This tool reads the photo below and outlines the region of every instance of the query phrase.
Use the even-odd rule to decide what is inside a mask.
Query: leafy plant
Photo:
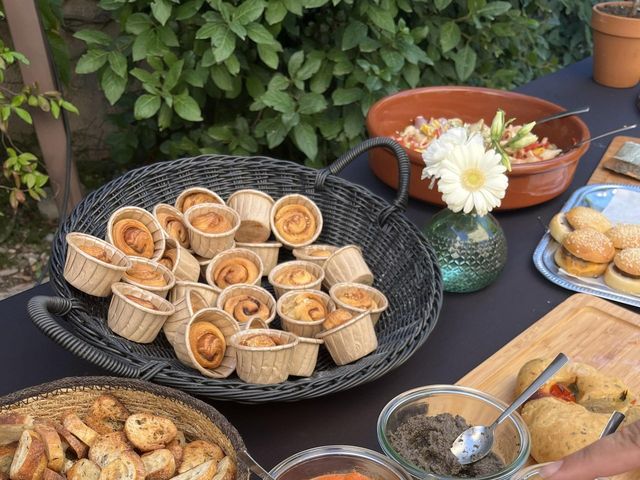
[[[322,165],[365,137],[364,116],[375,100],[393,92],[422,85],[461,83],[511,88],[587,54],[591,41],[582,14],[589,15],[581,0],[213,0],[100,0],[99,5],[116,19],[121,29],[115,39],[98,30],[81,30],[74,35],[86,43],[88,50],[77,62],[76,73],[96,73],[108,102],[121,108],[117,123],[122,126],[111,140],[122,161],[137,155],[153,158],[221,152],[242,155],[269,151],[274,155],[295,159],[304,158],[309,165]],[[569,25],[571,30],[573,48],[567,48]]]

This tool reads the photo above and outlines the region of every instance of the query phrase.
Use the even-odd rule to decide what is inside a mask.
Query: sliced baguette
[[[34,427],[35,432],[39,434],[44,443],[46,456],[48,461],[47,468],[56,472],[60,472],[62,469],[65,456],[61,439],[55,428],[49,424],[41,423],[37,423]]]
[[[201,464],[210,460],[213,460],[215,465],[226,456],[218,445],[202,440],[195,440],[185,445],[183,452],[183,457],[178,473],[183,473]]]
[[[146,480],[168,480],[174,476],[176,469],[175,458],[169,449],[160,449],[144,454],[141,458],[145,467],[146,475]]]
[[[47,460],[44,443],[40,438],[37,433],[31,430],[27,430],[22,433],[11,465],[9,475],[12,480],[41,480],[47,465]]]
[[[101,470],[99,480],[144,480],[146,474],[143,462],[135,452],[130,451],[128,452],[124,452],[116,459],[111,462]]]
[[[174,477],[173,476],[173,480],[212,480],[216,473],[216,466],[214,461],[210,460]]]
[[[125,432],[130,442],[138,449],[144,452],[155,450],[163,448],[177,436],[177,429],[174,423],[168,418],[154,415],[150,413],[138,413],[128,417],[125,423]]]
[[[68,473],[74,465],[80,461],[81,460],[70,459],[72,458],[65,457],[65,459],[63,465],[62,472],[64,475],[68,475]]]
[[[0,445],[5,445],[19,440],[23,432],[27,429],[32,429],[34,422],[32,415],[26,415],[14,413],[0,414]]]
[[[89,427],[73,412],[69,412],[63,416],[62,421],[64,427],[89,447],[92,446],[98,436],[97,432]]]
[[[103,468],[113,460],[119,457],[122,452],[133,450],[133,445],[130,444],[124,432],[118,431],[99,436],[89,450],[88,458],[92,461],[96,463],[99,467]]]
[[[42,480],[65,480],[65,477],[64,477],[57,472],[53,470],[52,469],[46,468],[43,475]]]
[[[183,454],[183,447],[187,444],[186,439],[184,434],[182,431],[178,431],[176,437],[172,441],[168,443],[166,447],[172,454],[174,456],[176,468],[177,469],[179,468],[182,462]]]
[[[230,457],[226,456],[218,463],[216,473],[213,480],[235,480],[236,476],[236,465]]]
[[[109,394],[105,394],[98,397],[91,406],[85,418],[85,423],[91,428],[100,434],[106,434],[123,430],[125,421],[130,415],[128,409],[114,396]]]
[[[7,445],[0,446],[0,473],[9,474],[10,467],[18,445],[18,442],[14,442]]]
[[[49,422],[56,430],[60,436],[63,441],[63,450],[67,451],[69,447],[77,459],[86,458],[88,453],[89,447],[81,441],[68,430],[61,424],[57,422]],[[66,442],[67,447],[64,446]]]
[[[101,470],[99,466],[94,462],[88,459],[81,459],[74,463],[72,467],[68,470],[66,475],[68,480],[98,480],[100,476]]]

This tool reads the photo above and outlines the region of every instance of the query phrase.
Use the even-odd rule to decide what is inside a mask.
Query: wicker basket
[[[390,139],[379,138],[366,141],[325,169],[315,170],[291,162],[261,157],[204,156],[160,163],[129,172],[87,196],[62,225],[53,243],[50,270],[52,287],[61,298],[33,298],[30,303],[30,314],[35,324],[46,334],[72,352],[118,375],[147,379],[172,386],[205,398],[250,403],[297,400],[316,397],[351,388],[376,379],[405,362],[425,341],[435,326],[442,300],[442,282],[433,250],[417,228],[402,213],[406,206],[409,177],[409,162],[402,148]],[[380,345],[373,353],[348,366],[338,367],[322,348],[314,374],[307,378],[292,377],[283,383],[268,386],[247,384],[234,376],[224,379],[210,379],[180,364],[167,340],[161,335],[150,345],[136,345],[113,334],[105,324],[108,301],[85,295],[68,284],[62,276],[67,246],[63,237],[70,231],[80,231],[100,237],[104,235],[109,215],[121,205],[135,205],[148,209],[161,202],[172,203],[181,191],[192,186],[204,186],[227,198],[234,191],[245,188],[256,188],[278,199],[290,193],[301,193],[312,199],[323,212],[324,226],[317,243],[337,245],[355,244],[361,246],[366,261],[376,278],[373,286],[385,292],[390,304],[375,329]],[[360,187],[335,176],[357,157],[373,147],[386,147],[398,156],[400,186],[397,199],[391,204]],[[291,252],[281,248],[279,261],[293,260]],[[263,280],[263,286],[272,292],[272,287]],[[270,327],[280,328],[277,319]]]
[[[110,377],[70,377],[21,390],[0,398],[0,413],[10,413],[31,414],[36,418],[57,420],[66,410],[75,409],[82,418],[97,397],[108,392],[121,400],[131,413],[150,411],[157,411],[170,418],[188,439],[200,439],[217,443],[227,455],[231,457],[238,467],[236,480],[249,480],[249,472],[238,461],[236,452],[247,449],[237,430],[217,410],[203,402],[174,389],[155,385],[145,381]]]

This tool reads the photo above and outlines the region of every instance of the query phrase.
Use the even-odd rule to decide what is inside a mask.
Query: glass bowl
[[[455,480],[462,477],[442,476],[425,472],[402,457],[390,444],[387,433],[394,430],[403,419],[420,414],[432,416],[443,413],[462,416],[471,425],[490,425],[507,408],[506,404],[492,396],[471,388],[449,385],[433,385],[410,390],[397,396],[386,405],[380,414],[377,425],[378,440],[383,452],[416,478],[424,479]],[[476,480],[495,480],[510,479],[512,475],[523,467],[528,459],[530,451],[530,436],[526,425],[518,413],[514,413],[496,428],[494,435],[494,443],[492,451],[504,461],[505,467],[497,473],[476,478]]]
[[[306,450],[293,455],[283,461],[271,470],[270,474],[278,480],[311,480],[319,476],[337,473],[345,473],[356,471],[374,480],[411,480],[411,477],[388,458],[376,452],[361,447],[338,445],[322,446]]]

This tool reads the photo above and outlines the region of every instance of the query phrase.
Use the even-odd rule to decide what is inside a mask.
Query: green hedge
[[[589,3],[582,0],[300,0],[100,0],[100,7],[110,12],[121,28],[116,39],[95,30],[82,30],[75,35],[86,43],[88,50],[77,62],[76,71],[83,74],[98,72],[101,87],[110,103],[120,108],[113,119],[119,129],[109,140],[117,160],[171,158],[202,153],[268,154],[299,160],[315,166],[326,163],[365,137],[364,116],[374,101],[391,93],[416,86],[459,83],[511,88],[586,56],[590,52]]]

